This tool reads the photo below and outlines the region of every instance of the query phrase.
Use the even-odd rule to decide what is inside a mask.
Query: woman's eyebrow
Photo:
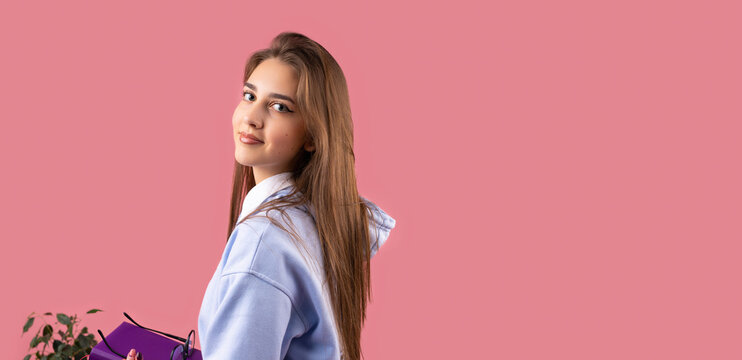
[[[284,95],[276,93],[270,93],[269,92],[268,97],[272,97],[289,101],[293,103],[293,104],[297,104],[296,103],[291,97]],[[257,91],[257,87],[249,82],[245,82],[245,86],[255,91]]]

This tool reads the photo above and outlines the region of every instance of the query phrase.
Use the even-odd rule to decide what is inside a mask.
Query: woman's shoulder
[[[224,265],[221,272],[221,277],[245,275],[257,277],[279,289],[295,300],[303,299],[321,289],[321,282],[323,272],[321,250],[316,234],[312,235],[312,231],[307,229],[308,225],[302,225],[307,221],[300,216],[296,216],[293,220],[296,234],[299,235],[299,243],[295,242],[288,233],[266,218],[258,216],[254,218],[250,218],[236,226],[225,251]],[[276,219],[285,226],[285,222],[279,214]],[[288,213],[298,214],[296,209]],[[276,215],[270,214],[273,219]]]
[[[285,207],[282,212],[276,210],[262,211],[240,223],[235,227],[230,237],[225,254],[226,260],[223,268],[222,275],[239,272],[254,272],[269,276],[278,272],[295,271],[308,265],[304,260],[307,256],[318,257],[319,244],[317,230],[312,216],[304,205]]]
[[[261,218],[248,218],[235,226],[231,233],[224,250],[222,258],[222,276],[237,273],[247,273],[251,270],[252,263],[261,241],[262,241],[263,233],[267,230],[269,222]]]

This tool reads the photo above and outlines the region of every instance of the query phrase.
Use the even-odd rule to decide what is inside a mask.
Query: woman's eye
[[[273,106],[279,105],[278,106],[282,107],[280,108],[276,108],[274,107],[277,111],[282,112],[292,112],[286,106],[280,103],[274,103]],[[286,110],[281,110],[281,108],[284,109]]]
[[[274,106],[278,105],[280,107],[278,108],[273,107],[275,108],[274,109],[280,112],[285,112],[287,113],[294,112],[288,108],[288,107],[281,103],[274,103],[270,106]],[[243,91],[243,99],[247,100],[248,101],[253,101],[253,99],[251,98],[245,98],[249,95],[250,96],[255,96],[251,93],[246,91]]]

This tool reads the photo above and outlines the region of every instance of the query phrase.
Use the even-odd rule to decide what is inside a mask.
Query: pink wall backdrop
[[[86,326],[108,332],[124,320],[124,310],[146,326],[181,335],[195,328],[203,294],[225,245],[234,146],[231,136],[231,116],[239,98],[244,60],[281,31],[299,31],[318,41],[336,57],[348,79],[354,115],[358,179],[361,193],[384,208],[399,224],[373,263],[373,297],[362,339],[367,359],[742,359],[742,189],[742,94],[740,2],[728,1],[463,1],[418,1],[320,2],[296,1],[187,2],[5,1],[0,6],[1,178],[0,255],[3,301],[0,310],[3,358],[22,359],[32,336],[20,336],[27,314],[50,311],[81,315]],[[104,309],[103,313],[83,315],[90,308]]]

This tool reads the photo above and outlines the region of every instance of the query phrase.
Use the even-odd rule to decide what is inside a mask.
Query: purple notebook
[[[118,327],[109,334],[104,334],[107,342],[116,352],[125,355],[133,348],[142,353],[143,360],[169,360],[173,348],[182,343],[170,338],[137,326],[128,322],[122,322]],[[92,360],[120,360],[123,358],[110,351],[102,339],[92,350],[89,359]],[[202,360],[202,355],[200,350],[194,348],[192,354],[185,360]],[[176,354],[177,359],[180,360],[180,356]]]

